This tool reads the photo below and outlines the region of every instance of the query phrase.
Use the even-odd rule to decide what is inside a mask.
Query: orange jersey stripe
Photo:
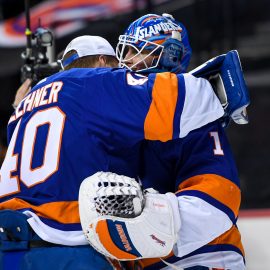
[[[243,256],[245,256],[244,249],[242,245],[240,232],[239,231],[235,225],[233,225],[231,229],[227,231],[223,234],[208,244],[209,245],[228,244],[232,245],[238,248],[241,252]]]
[[[64,202],[53,202],[44,204],[37,206],[32,205],[29,203],[23,200],[17,198],[13,198],[13,199],[3,202],[0,205],[0,210],[10,209],[11,210],[18,210],[28,208],[30,208],[39,216],[62,223],[66,224],[73,223],[80,223],[79,213],[78,206],[78,202],[76,201]]]
[[[142,269],[143,269],[148,266],[152,265],[161,261],[161,259],[159,258],[151,258],[149,259],[142,259],[138,261],[138,262]],[[134,264],[134,262],[129,262],[126,264],[130,267],[127,269],[135,269]],[[174,255],[172,251],[171,252],[171,253],[165,257],[162,257],[163,260],[165,260],[169,258]]]
[[[119,259],[136,259],[137,257],[120,249],[116,246],[112,240],[109,232],[108,227],[106,220],[102,220],[98,222],[96,227],[96,231],[99,237],[100,241],[107,251],[111,254]]]
[[[148,113],[146,117],[144,125],[145,139],[154,140],[166,141],[172,139],[173,135],[173,123],[175,111],[178,95],[178,81],[176,75],[168,72],[156,74],[156,77],[153,88],[152,93],[152,102],[149,109]],[[155,135],[158,133],[158,136]]]
[[[176,193],[187,190],[195,190],[203,192],[209,195],[215,199],[222,203],[231,209],[236,217],[238,216],[239,206],[240,208],[241,193],[239,187],[229,180],[221,176],[213,174],[204,174],[202,175],[198,175],[190,178],[182,182],[179,186],[179,191]]]

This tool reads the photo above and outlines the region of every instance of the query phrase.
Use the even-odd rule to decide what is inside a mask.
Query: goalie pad
[[[248,120],[246,108],[250,103],[250,100],[248,91],[243,74],[241,65],[238,53],[235,49],[225,54],[221,55],[214,58],[206,62],[193,70],[189,72],[196,77],[202,77],[208,80],[211,84],[223,107],[225,112],[223,119],[223,125],[226,127],[231,117],[235,123],[240,124],[247,124]]]
[[[84,233],[90,245],[98,251],[108,257],[119,260],[135,260],[143,258],[152,258],[163,257],[169,254],[177,240],[178,232],[180,228],[180,220],[178,208],[178,201],[175,195],[171,193],[163,194],[159,194],[156,192],[147,192],[143,195],[140,186],[134,179],[116,174],[99,172],[85,179],[81,185],[79,193],[79,207],[81,223]],[[128,204],[133,201],[132,211],[127,211],[124,211],[125,217],[121,217],[117,209],[116,213],[119,216],[111,215],[110,197],[116,194],[131,195],[132,199],[125,196],[124,202],[126,199]],[[102,213],[95,203],[101,196],[104,210]],[[118,187],[107,189],[109,181]],[[102,191],[99,189],[102,185]]]

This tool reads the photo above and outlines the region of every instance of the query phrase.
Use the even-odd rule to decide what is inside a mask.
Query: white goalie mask
[[[116,50],[116,56],[119,61],[119,65],[130,70],[143,73],[171,71],[176,73],[181,72],[185,72],[191,56],[191,49],[188,41],[186,29],[181,24],[174,20],[172,16],[168,14],[161,15],[149,14],[138,19],[129,26],[124,35],[120,35]]]
[[[155,43],[144,39],[139,40],[132,36],[124,35],[119,35],[119,41],[116,48],[116,56],[119,61],[120,67],[129,69],[130,70],[136,70],[137,72],[144,71],[152,69],[157,68],[164,49],[164,46]],[[134,52],[129,58],[128,56],[128,50],[133,50]],[[139,43],[137,42],[143,43],[143,45],[139,47],[135,46]],[[133,59],[137,59],[137,62],[134,62]],[[151,46],[152,50],[149,49]],[[130,65],[129,63],[134,63]],[[139,66],[142,68],[137,68]]]

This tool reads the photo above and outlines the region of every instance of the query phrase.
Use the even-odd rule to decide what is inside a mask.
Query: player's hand
[[[163,257],[167,255],[172,251],[173,247],[177,240],[180,227],[180,218],[178,208],[178,201],[176,197],[173,193],[162,194],[147,192],[144,196],[144,206],[142,212],[138,216],[131,218],[125,218],[108,215],[99,215],[91,201],[95,201],[92,196],[89,197],[89,190],[93,190],[93,183],[97,181],[96,174],[85,179],[81,186],[79,197],[80,217],[83,230],[89,243],[98,251],[108,257],[119,260],[135,260],[143,258],[154,258]],[[103,173],[102,178],[107,182],[106,178],[109,178],[111,173]],[[114,181],[121,180],[122,176],[114,174]],[[98,198],[100,191],[97,191],[95,198]],[[135,179],[124,177],[134,181]]]
[[[21,101],[31,89],[31,86],[32,80],[28,78],[24,82],[19,88],[16,93],[15,98],[15,99],[12,105],[15,110],[17,106],[18,106]]]

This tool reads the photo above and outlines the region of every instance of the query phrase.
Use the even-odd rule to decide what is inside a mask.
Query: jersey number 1
[[[224,153],[221,147],[221,145],[219,137],[218,132],[210,132],[210,136],[213,137],[215,148],[213,150],[215,155],[224,155]]]

